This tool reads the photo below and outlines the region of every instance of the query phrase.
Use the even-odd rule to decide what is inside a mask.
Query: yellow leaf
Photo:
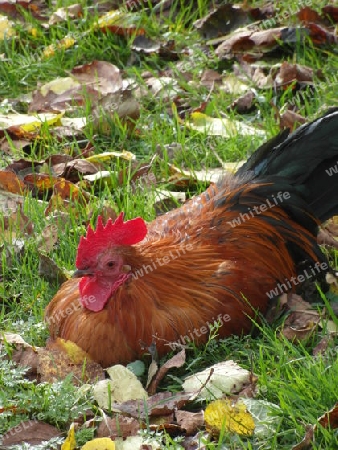
[[[224,399],[220,400],[217,400],[209,404],[206,409],[204,414],[207,430],[219,434],[223,428],[228,431],[238,433],[236,434],[247,436],[252,436],[255,428],[254,421],[251,414],[247,410],[245,405],[240,401],[234,404],[229,399]]]
[[[50,45],[46,47],[43,52],[43,57],[48,58],[54,55],[55,53],[55,47],[54,45]]]
[[[99,28],[107,27],[116,24],[121,18],[125,16],[126,12],[119,10],[114,10],[108,12],[99,18],[97,24]]]
[[[81,449],[82,450],[115,450],[115,443],[109,438],[96,438],[86,443]]]
[[[0,40],[3,40],[16,34],[12,26],[13,24],[6,16],[0,15]]]
[[[122,152],[114,152],[116,151],[108,152],[104,152],[100,154],[90,156],[90,157],[86,158],[86,160],[94,163],[99,162],[108,162],[113,159],[117,158],[121,158],[126,160],[128,161],[135,160],[136,156],[132,153],[128,151],[123,150]]]
[[[30,34],[32,35],[30,36],[37,37],[38,37],[40,33],[39,33],[38,29],[34,27],[32,27],[28,28],[29,35]]]
[[[68,357],[69,357],[74,364],[79,364],[85,360],[86,358],[88,362],[92,360],[91,359],[89,355],[78,346],[74,343],[72,341],[61,339],[63,338],[57,338],[56,340],[56,344],[58,345],[60,349],[66,352]]]
[[[73,450],[76,448],[76,444],[74,428],[74,424],[72,423],[69,430],[67,437],[64,443],[62,444],[61,449],[62,450]]]
[[[202,113],[198,112],[193,112],[190,117],[190,120],[186,124],[187,127],[203,133],[207,133],[209,135],[219,135],[227,138],[235,136],[239,134],[244,135],[251,135],[264,136],[267,134],[265,132],[250,125],[243,122],[237,121],[232,119],[228,117],[216,118],[210,117]]]
[[[66,36],[66,37],[62,39],[56,44],[52,44],[46,47],[43,52],[43,57],[49,58],[49,57],[54,55],[56,50],[65,50],[72,47],[76,42],[76,40],[71,36]]]
[[[50,126],[60,126],[61,124],[61,119],[63,114],[57,114],[56,116],[46,119],[43,123],[41,120],[33,121],[32,122],[21,125],[20,126],[21,129],[26,132],[35,132],[42,127],[42,125],[46,123]]]

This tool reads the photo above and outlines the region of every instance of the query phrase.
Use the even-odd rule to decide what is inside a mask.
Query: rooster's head
[[[99,216],[95,232],[89,225],[87,232],[86,237],[81,237],[77,252],[76,262],[76,266],[78,270],[74,273],[74,277],[82,277],[79,284],[82,305],[86,308],[92,311],[98,311],[102,310],[107,302],[113,294],[130,276],[131,267],[126,264],[123,257],[123,247],[135,244],[143,240],[147,233],[147,228],[143,219],[139,217],[125,222],[123,220],[124,214],[123,211],[113,223],[110,218],[104,227],[101,216]]]

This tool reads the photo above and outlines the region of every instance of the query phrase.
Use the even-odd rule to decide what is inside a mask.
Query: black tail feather
[[[277,178],[293,186],[304,199],[313,215],[321,221],[325,220],[338,213],[338,108],[333,108],[320,118],[308,124],[302,126],[289,136],[287,132],[283,132],[259,148],[237,172],[237,175],[242,176],[249,171],[255,180]]]

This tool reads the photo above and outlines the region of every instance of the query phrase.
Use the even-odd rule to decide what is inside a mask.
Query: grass
[[[142,72],[149,71],[157,78],[159,70],[171,68],[185,99],[191,106],[197,107],[210,96],[207,113],[212,116],[219,116],[237,96],[223,92],[218,93],[200,85],[200,74],[203,69],[229,70],[232,65],[211,55],[207,56],[202,46],[202,40],[192,25],[194,19],[200,18],[209,9],[204,1],[199,0],[196,8],[184,0],[175,2],[168,16],[159,19],[153,10],[140,12],[140,22],[154,40],[174,39],[178,51],[188,47],[192,52],[190,58],[183,54],[179,57],[193,76],[189,83],[174,63],[155,56],[136,55],[133,60],[131,49],[132,37],[122,38],[110,33],[105,34],[93,28],[98,16],[95,6],[83,1],[84,17],[46,29],[28,13],[24,13],[25,23],[16,25],[18,38],[0,42],[0,53],[6,55],[0,66],[0,113],[11,112],[11,99],[17,99],[15,109],[26,113],[27,107],[23,96],[33,91],[37,85],[67,75],[75,66],[97,60],[107,60],[124,70],[125,76],[133,77],[143,86]],[[289,449],[303,438],[306,424],[315,424],[318,417],[333,406],[337,399],[336,388],[338,376],[337,340],[323,357],[312,357],[312,351],[324,332],[303,345],[292,345],[271,328],[263,326],[259,337],[235,337],[220,341],[212,339],[205,348],[190,349],[187,367],[167,375],[162,389],[179,390],[183,377],[222,360],[233,359],[243,367],[252,370],[259,377],[260,397],[281,407],[281,423],[276,433],[263,441],[256,438],[244,440],[225,434],[218,442],[210,441],[205,444],[207,449]],[[264,140],[260,137],[237,136],[229,139],[204,135],[187,129],[170,101],[143,95],[140,101],[141,115],[137,123],[138,135],[131,135],[123,125],[113,125],[109,135],[97,135],[93,127],[87,128],[85,137],[94,143],[95,152],[128,150],[136,154],[139,161],[146,162],[161,148],[164,156],[154,167],[162,188],[168,188],[168,162],[193,171],[218,167],[219,161],[210,149],[214,149],[222,161],[235,162],[246,158]],[[15,226],[11,233],[4,233],[0,288],[0,316],[2,330],[20,333],[30,344],[43,346],[48,335],[43,319],[44,308],[59,287],[58,282],[50,282],[39,276],[38,243],[36,237],[25,237],[24,250],[18,254],[13,250],[12,239],[23,235]],[[37,418],[57,426],[65,433],[70,422],[91,407],[96,410],[90,395],[79,398],[77,390],[68,379],[52,385],[27,380],[23,371],[0,356],[0,435],[26,418]],[[337,70],[338,60],[335,50],[331,48],[318,50],[308,41],[296,45],[285,59],[322,70],[323,78],[316,80],[317,90],[306,89],[295,96],[292,88],[277,92],[273,89],[260,90],[259,95],[259,108],[245,118],[266,131],[268,138],[279,132],[272,104],[281,110],[287,103],[296,105],[303,116],[313,118],[330,106],[337,104],[338,94]],[[110,184],[92,186],[92,223],[104,204],[110,203],[116,210],[124,210],[128,218],[140,215],[148,221],[155,217],[154,192],[142,189],[131,195],[126,188],[130,181],[132,170],[129,162],[116,161],[105,166],[112,171]],[[56,263],[69,270],[73,270],[77,243],[85,230],[82,224],[89,212],[76,203],[67,221],[58,223],[58,244],[50,255]],[[58,141],[47,130],[27,153],[13,148],[13,159],[26,157],[36,161],[53,154],[79,151],[78,141]],[[45,204],[28,195],[23,210],[34,224],[35,236],[42,232],[48,221],[44,214]],[[51,58],[42,58],[44,49],[69,34],[82,35],[76,45],[66,50],[56,51]],[[314,449],[337,448],[338,440],[337,431],[318,427]],[[164,433],[161,448],[180,449],[179,441]],[[78,443],[83,443],[91,437],[83,430],[77,434]],[[165,149],[175,142],[179,149],[171,158]],[[205,190],[205,183],[197,183],[190,195]],[[122,188],[117,176],[123,169],[127,175]],[[8,164],[12,156],[4,156],[0,169]],[[235,113],[230,113],[237,120],[243,119]],[[319,5],[314,1],[314,8],[319,11]],[[288,9],[288,1],[280,7]],[[85,112],[90,115],[90,104]],[[61,8],[66,2],[58,2]]]

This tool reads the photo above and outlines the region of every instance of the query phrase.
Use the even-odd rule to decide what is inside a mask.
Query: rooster
[[[301,127],[288,137],[286,131],[260,147],[234,175],[229,175],[179,208],[159,217],[147,225],[141,217],[125,221],[122,212],[114,222],[110,218],[105,226],[100,216],[95,231],[89,226],[85,237],[81,237],[78,247],[74,277],[63,284],[47,307],[45,315],[52,338],[60,337],[74,342],[104,367],[117,363],[126,363],[140,357],[143,351],[140,341],[149,344],[155,340],[158,353],[161,357],[177,343],[184,344],[193,340],[196,345],[206,342],[212,324],[216,321],[220,326],[218,332],[219,338],[250,332],[254,321],[266,313],[270,298],[277,286],[284,290],[294,289],[303,273],[324,276],[330,266],[317,244],[317,234],[320,223],[338,213],[338,147],[338,109],[333,109],[322,117]]]

